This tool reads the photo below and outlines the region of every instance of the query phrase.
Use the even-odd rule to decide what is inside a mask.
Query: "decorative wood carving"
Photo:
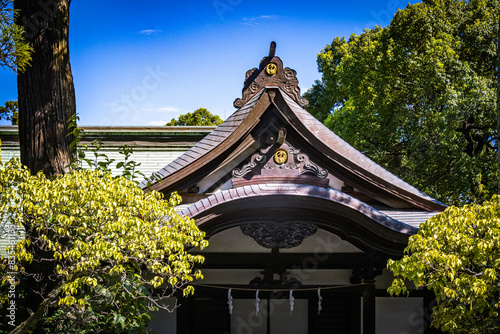
[[[309,160],[308,154],[299,152],[301,151],[290,146],[285,144],[289,148],[288,150],[289,157],[287,162],[282,164],[276,163],[275,159],[272,159],[263,166],[263,170],[262,175],[270,175],[269,171],[274,170],[276,171],[281,170],[298,170],[299,175],[307,174],[311,174],[317,177],[322,178],[326,178],[328,175],[328,171],[321,168]]]
[[[252,223],[240,225],[240,228],[244,234],[250,236],[260,245],[269,249],[277,248],[286,249],[295,247],[300,245],[306,237],[313,235],[317,231],[318,227],[314,224],[294,222],[276,223],[267,222],[265,223]]]
[[[309,103],[307,99],[301,97],[300,89],[298,85],[298,80],[296,77],[296,71],[287,67],[283,69],[283,63],[279,57],[274,56],[275,47],[276,45],[272,41],[269,56],[262,59],[258,68],[260,69],[254,68],[247,71],[241,98],[236,99],[233,104],[235,108],[240,108],[257,92],[265,86],[278,86],[284,91],[296,102],[302,107],[306,107]]]
[[[253,155],[248,163],[244,165],[241,169],[235,168],[232,173],[235,178],[251,177],[253,175],[296,175],[302,175],[306,174],[315,176],[319,178],[326,178],[328,175],[328,171],[311,162],[307,154],[301,152],[297,149],[285,143],[278,147],[276,143],[260,150],[260,152]]]
[[[233,177],[238,178],[244,177],[245,176],[251,173],[256,171],[260,165],[264,164],[267,160],[267,155],[273,145],[272,145],[260,150],[260,153],[257,153],[253,154],[249,162],[246,164],[240,169],[237,168],[232,171]]]
[[[249,285],[255,286],[255,285],[261,288],[271,288],[275,287],[286,288],[299,288],[302,284],[299,280],[293,277],[289,278],[290,272],[285,269],[283,265],[279,265],[275,264],[277,265],[272,265],[260,272],[264,277],[256,277],[249,282]]]

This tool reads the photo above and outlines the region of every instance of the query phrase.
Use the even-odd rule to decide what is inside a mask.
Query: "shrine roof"
[[[194,217],[214,207],[222,204],[240,200],[247,198],[270,196],[299,196],[320,199],[338,203],[364,215],[384,226],[392,230],[407,234],[414,234],[417,230],[416,228],[401,222],[342,192],[331,189],[320,187],[307,185],[287,184],[259,184],[240,187],[219,192],[208,197],[183,210],[180,214],[188,216]]]
[[[241,124],[252,110],[255,105],[265,90],[262,90],[242,107],[235,112],[226,120],[195,145],[193,147],[171,163],[158,171],[156,175],[163,179],[176,172],[184,168],[188,167],[190,163],[207,154],[219,145],[233,133]],[[140,185],[143,189],[147,187],[147,182],[143,181]]]
[[[361,153],[334,133],[305,109],[308,101],[301,97],[295,70],[283,67],[283,63],[271,50],[269,56],[262,59],[259,67],[247,71],[242,96],[233,103],[239,108],[224,122],[198,143],[171,163],[158,171],[156,175],[162,182],[152,181],[149,187],[144,181],[141,185],[144,189],[161,191],[166,193],[188,189],[207,176],[214,174],[214,170],[223,171],[230,169],[230,160],[248,153],[251,147],[262,146],[266,139],[258,137],[278,123],[281,128],[288,128],[295,136],[294,140],[305,146],[321,165],[345,183],[394,209],[403,208],[412,208],[427,211],[443,211],[447,206],[425,194],[388,171]]]

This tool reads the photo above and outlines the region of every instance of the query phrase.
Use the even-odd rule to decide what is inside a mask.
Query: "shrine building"
[[[420,224],[445,209],[445,205],[421,192],[366,157],[344,141],[305,110],[308,101],[301,97],[296,72],[284,65],[275,54],[276,45],[273,41],[268,56],[261,60],[259,67],[247,71],[241,98],[235,100],[234,105],[237,109],[228,119],[181,155],[156,173],[161,181],[148,186],[141,184],[145,191],[155,190],[168,195],[177,190],[185,202],[178,210],[194,219],[198,227],[206,233],[210,245],[206,248],[189,250],[205,257],[205,263],[200,266],[205,279],[194,282],[195,294],[188,298],[178,297],[176,301],[180,306],[172,313],[157,313],[151,327],[161,333],[195,334],[212,333],[320,334],[324,333],[365,334],[402,334],[439,333],[428,326],[434,299],[427,290],[414,290],[409,297],[390,297],[386,292],[393,278],[386,268],[387,259],[401,259],[410,236],[416,233]]]
[[[259,67],[247,71],[241,98],[235,100],[236,111],[219,127],[83,127],[82,145],[90,145],[95,138],[102,142],[102,152],[110,158],[120,160],[119,148],[125,144],[133,149],[132,160],[141,163],[140,170],[146,175],[156,174],[156,182],[149,187],[142,183],[144,191],[156,190],[168,195],[177,190],[184,202],[177,210],[194,219],[198,227],[207,233],[208,248],[189,250],[205,257],[205,263],[199,266],[205,279],[194,282],[195,294],[188,298],[179,296],[166,302],[179,305],[172,313],[158,311],[150,327],[161,334],[282,334],[339,334],[428,334],[440,332],[430,327],[430,315],[435,302],[431,293],[425,290],[413,290],[408,297],[391,297],[386,292],[393,278],[386,268],[387,259],[401,259],[410,236],[417,232],[420,224],[445,209],[445,205],[421,192],[366,157],[336,135],[304,109],[309,102],[301,96],[295,71],[285,66],[275,54],[276,45],[273,41],[268,56],[261,60]],[[1,156],[3,162],[19,154],[18,129],[14,126],[0,126]],[[0,254],[6,248],[6,238],[0,237]]]

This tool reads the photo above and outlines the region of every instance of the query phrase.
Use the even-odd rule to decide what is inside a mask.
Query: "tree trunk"
[[[25,28],[27,40],[34,49],[32,64],[25,72],[18,75],[19,122],[19,133],[21,153],[21,162],[29,168],[33,174],[42,171],[48,176],[68,172],[68,165],[75,154],[68,148],[74,137],[68,134],[68,124],[71,118],[76,115],[75,106],[75,94],[71,70],[68,44],[69,26],[69,14],[70,0],[15,0],[15,8],[21,11],[16,22]]]
[[[17,79],[19,110],[19,135],[21,154],[21,162],[29,168],[32,174],[42,171],[45,175],[50,176],[67,172],[70,163],[76,152],[69,149],[74,136],[69,135],[68,124],[75,115],[75,95],[70,63],[68,42],[69,28],[69,14],[70,0],[15,0],[14,7],[21,12],[15,23],[25,27],[26,39],[33,48],[32,62],[25,72],[19,74]],[[35,317],[31,317],[22,327],[33,327],[39,322],[40,304],[44,306],[43,299],[37,292],[41,292],[47,297],[59,291],[53,290],[57,283],[48,279],[54,270],[53,262],[33,262],[25,266],[28,276],[30,288],[28,292],[27,307],[32,310],[38,310]],[[35,258],[51,258],[53,252],[46,252],[32,244],[32,252]],[[27,240],[33,237],[29,226],[25,226]],[[33,274],[38,274],[41,281],[34,279]]]

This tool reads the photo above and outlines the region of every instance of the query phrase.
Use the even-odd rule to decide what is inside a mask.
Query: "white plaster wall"
[[[213,236],[208,240],[210,245],[201,252],[214,253],[224,252],[235,253],[270,253],[271,250],[260,246],[254,239],[249,236],[244,235],[239,227],[234,227],[223,231]],[[299,246],[288,249],[280,249],[280,253],[312,253],[320,256],[326,253],[362,253],[362,251],[347,241],[343,240],[336,235],[321,229],[319,229],[315,234],[306,238]],[[199,252],[199,249],[194,250]]]
[[[295,299],[293,312],[290,312],[290,304],[288,299],[270,299],[269,311],[267,309],[268,300],[261,300],[259,304],[259,312],[256,313],[255,299],[235,299],[233,302],[233,311],[231,317],[231,334],[244,334],[249,333],[258,334],[262,333],[267,334],[267,317],[269,312],[271,333],[304,334],[308,334],[308,301],[304,299]]]
[[[270,306],[271,319],[270,323],[271,333],[301,334],[308,334],[308,299],[294,299],[294,308],[292,312],[290,312],[290,304],[287,299],[286,302],[274,305],[274,308]]]
[[[255,300],[251,299],[235,299],[233,302],[233,311],[231,317],[231,334],[236,334],[251,333],[256,334],[263,333],[267,333],[267,300],[261,300],[259,303],[259,312],[256,312]]]
[[[384,269],[383,268],[382,275],[377,276],[375,279],[375,285],[376,289],[382,289],[386,290],[392,283],[394,277],[390,271],[386,269]]]
[[[152,313],[153,317],[153,321],[149,324],[148,328],[154,330],[160,334],[176,334],[176,323],[177,309],[175,309],[171,312],[164,310],[160,310]],[[174,306],[176,302],[176,298],[169,298],[165,303],[171,307]]]
[[[423,298],[417,297],[413,298],[405,297],[376,297],[376,334],[422,334],[424,329],[423,308]]]

